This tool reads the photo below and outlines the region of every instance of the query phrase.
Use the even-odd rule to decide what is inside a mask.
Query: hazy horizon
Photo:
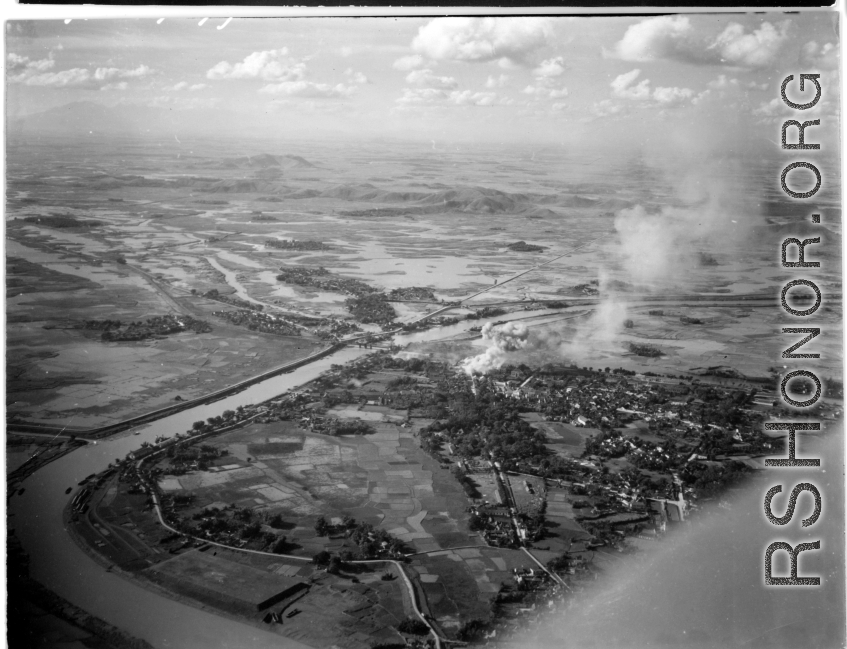
[[[780,101],[779,86],[786,74],[813,71],[823,74],[824,100],[805,114],[811,118],[836,114],[838,102],[827,96],[838,84],[837,18],[831,14],[703,15],[553,18],[342,18],[234,19],[221,30],[222,20],[198,25],[196,19],[52,21],[20,21],[7,23],[7,120],[10,134],[87,131],[250,136],[359,139],[376,137],[443,142],[536,143],[583,147],[630,146],[663,139],[667,144],[730,149],[766,146],[777,139],[779,123],[791,110]],[[823,141],[837,141],[837,119],[824,119],[816,134]]]

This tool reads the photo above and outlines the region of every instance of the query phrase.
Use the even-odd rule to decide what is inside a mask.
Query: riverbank
[[[66,432],[81,439],[102,438],[157,420],[200,405],[205,405],[238,393],[247,388],[283,373],[292,371],[327,356],[344,347],[344,344],[334,344],[315,353],[252,377],[223,389],[202,396],[194,399],[188,400],[110,425],[91,429],[75,429],[16,421],[7,423],[7,430],[19,432],[60,434]]]
[[[9,649],[28,649],[35,647],[46,649],[58,649],[77,643],[97,649],[154,649],[150,643],[129,634],[100,618],[91,614],[62,597],[29,576],[28,571],[29,560],[13,531],[7,539],[9,575],[7,585],[8,601],[7,624],[7,641]]]

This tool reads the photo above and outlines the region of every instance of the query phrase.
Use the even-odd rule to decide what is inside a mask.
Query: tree
[[[330,560],[327,569],[327,573],[338,575],[340,572],[343,565],[341,559],[337,555],[333,555]]]
[[[329,526],[325,518],[322,516],[317,519],[315,526],[315,530],[318,536],[327,536],[330,530]]]
[[[242,539],[252,539],[258,537],[261,532],[261,527],[258,522],[254,522],[242,529],[241,534]]]
[[[413,617],[408,617],[398,625],[398,630],[403,633],[415,635],[427,635],[429,632],[429,628],[424,622],[417,618]]]
[[[272,548],[272,552],[276,554],[283,554],[288,546],[287,538],[284,534],[277,539]]]
[[[330,553],[324,550],[313,556],[312,562],[318,566],[323,566],[328,565],[331,559]]]
[[[206,425],[205,421],[199,420],[201,421],[195,421],[192,425],[192,429],[196,431],[200,431],[204,429]]]

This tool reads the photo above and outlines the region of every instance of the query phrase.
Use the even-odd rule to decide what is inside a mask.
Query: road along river
[[[222,414],[224,410],[267,400],[314,379],[333,364],[344,364],[370,352],[359,348],[344,348],[334,354],[285,374],[271,378],[225,399],[178,413],[94,444],[89,444],[41,468],[23,482],[25,493],[9,498],[7,527],[14,530],[31,558],[30,571],[32,577],[78,606],[135,636],[142,638],[161,649],[299,649],[306,646],[295,641],[228,618],[180,603],[145,588],[132,580],[108,572],[78,547],[63,528],[62,511],[73,493],[66,495],[64,491],[90,474],[105,470],[110,462],[123,458],[146,441],[153,443],[158,435],[169,436],[188,430],[193,422]]]

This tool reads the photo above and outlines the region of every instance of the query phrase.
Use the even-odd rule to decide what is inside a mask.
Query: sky
[[[625,138],[655,145],[667,138],[734,146],[761,132],[776,141],[779,122],[798,115],[780,100],[779,87],[787,74],[820,73],[824,96],[815,108],[803,112],[803,119],[822,119],[824,130],[837,136],[839,45],[837,14],[820,12],[795,15],[781,13],[596,17],[347,18],[235,19],[155,19],[6,22],[6,117],[15,118],[78,102],[93,102],[120,110],[179,116],[186,128],[212,133],[218,130],[357,138],[379,137],[488,142],[526,141],[600,146]]]

